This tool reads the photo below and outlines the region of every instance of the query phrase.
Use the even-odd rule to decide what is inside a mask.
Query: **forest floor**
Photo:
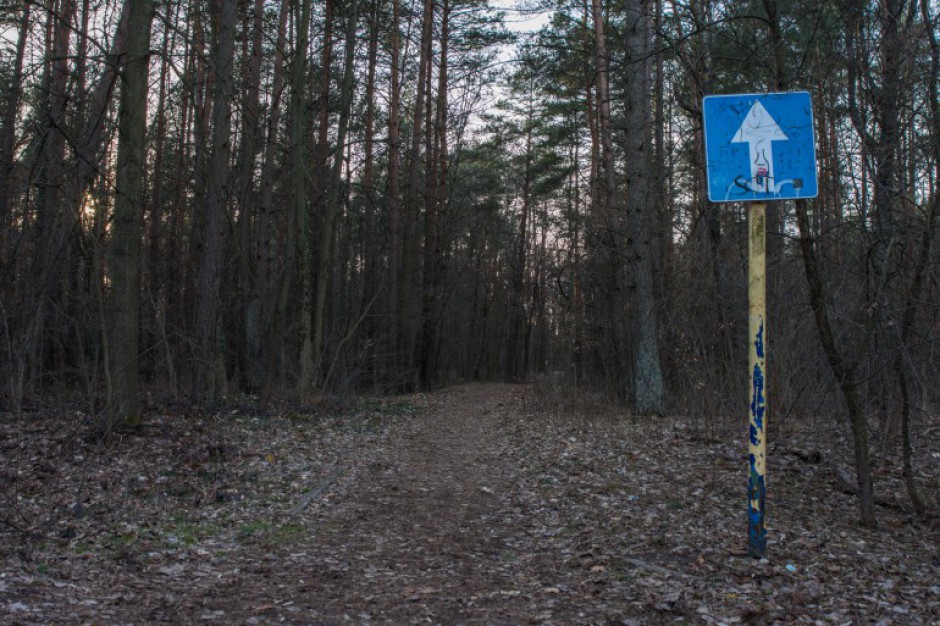
[[[894,451],[879,461],[879,532],[859,528],[855,498],[842,492],[833,478],[832,462],[850,468],[839,425],[791,419],[770,434],[767,559],[746,557],[746,471],[741,424],[699,429],[687,418],[639,419],[584,407],[590,402],[557,403],[550,382],[539,385],[468,384],[425,395],[362,402],[339,410],[283,411],[275,416],[240,409],[217,415],[152,413],[138,433],[117,436],[106,446],[88,436],[80,414],[0,419],[0,623],[7,624],[796,624],[940,624],[940,526],[908,512]],[[922,435],[916,451],[921,489],[935,500],[940,490],[940,432],[935,428]]]

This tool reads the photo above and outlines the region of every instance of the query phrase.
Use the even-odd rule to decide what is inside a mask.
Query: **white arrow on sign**
[[[777,123],[758,99],[752,106],[732,139],[732,143],[748,143],[751,170],[750,189],[756,192],[776,192],[776,187],[773,182],[774,178],[772,141],[787,141],[788,137],[783,132]]]

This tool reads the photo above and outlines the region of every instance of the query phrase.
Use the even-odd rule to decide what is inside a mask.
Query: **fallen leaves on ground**
[[[140,432],[119,436],[106,446],[88,438],[81,414],[0,419],[0,621],[11,624],[170,623],[240,624],[309,623],[800,624],[930,624],[940,619],[940,532],[935,524],[906,512],[899,469],[889,453],[880,460],[878,493],[895,498],[899,506],[879,509],[880,532],[859,528],[855,498],[841,493],[831,476],[831,462],[849,467],[846,448],[832,426],[790,424],[785,432],[773,433],[768,474],[768,552],[764,561],[745,556],[743,436],[732,426],[711,429],[708,439],[686,418],[642,419],[613,414],[593,418],[557,414],[540,403],[536,386],[468,385],[402,399],[367,401],[336,414],[297,411],[262,417],[247,411],[207,415],[151,415]],[[940,467],[936,430],[923,433],[919,481],[935,486]]]

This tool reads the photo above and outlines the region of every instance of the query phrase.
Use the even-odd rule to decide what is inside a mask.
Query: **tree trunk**
[[[874,512],[874,494],[869,455],[868,434],[868,427],[862,403],[858,393],[854,367],[847,361],[837,345],[825,303],[823,285],[819,271],[811,236],[806,201],[796,201],[797,220],[800,236],[800,244],[810,295],[810,300],[821,341],[829,363],[845,399],[854,444],[856,469],[859,491],[859,500],[862,524],[871,528],[877,527]]]
[[[425,216],[424,287],[420,368],[421,384],[426,389],[432,389],[438,378],[437,363],[440,339],[441,296],[439,292],[444,260],[441,222],[447,199],[447,160],[448,156],[447,129],[448,50],[450,9],[448,0],[441,0],[440,62],[438,72],[437,112],[434,127],[434,148],[433,163],[428,175],[432,180]]]
[[[197,316],[198,357],[194,389],[200,400],[213,404],[221,399],[227,383],[223,350],[223,330],[221,321],[222,291],[223,247],[225,235],[231,129],[232,67],[234,55],[235,27],[237,19],[237,0],[214,0],[214,48],[211,55],[215,77],[212,116],[211,149],[207,178],[207,190],[204,209],[205,217],[203,248],[199,278],[199,302]]]
[[[649,68],[650,28],[646,8],[641,0],[627,2],[626,21],[628,32],[626,44],[628,49],[626,107],[626,152],[628,156],[626,166],[628,213],[632,241],[631,252],[634,283],[635,313],[634,342],[635,349],[634,384],[637,413],[641,415],[661,415],[665,412],[664,400],[665,394],[661,365],[655,301],[651,237],[650,232],[656,220],[655,202],[651,194],[651,173],[648,147],[651,142],[649,130],[652,122]]]
[[[254,274],[245,321],[246,345],[246,367],[245,384],[248,390],[266,389],[271,387],[278,371],[276,356],[280,351],[282,339],[282,323],[270,303],[271,297],[278,293],[269,286],[271,247],[271,224],[273,205],[274,178],[277,168],[278,134],[280,130],[281,102],[283,93],[287,19],[290,11],[290,0],[281,0],[278,21],[271,89],[270,111],[267,124],[263,159],[261,171],[257,229],[256,234]],[[264,342],[266,331],[270,341]],[[284,273],[289,273],[289,266]]]
[[[24,1],[22,5],[20,23],[12,74],[0,131],[0,262],[5,255],[5,248],[3,239],[6,235],[12,202],[12,192],[11,179],[13,171],[13,153],[16,135],[16,120],[23,89],[23,69],[25,50],[30,24],[30,14],[32,3]]]
[[[46,99],[45,103],[44,154],[38,212],[39,239],[43,252],[40,260],[40,273],[48,279],[56,264],[53,258],[61,244],[61,223],[64,219],[61,202],[64,173],[64,160],[65,138],[68,132],[66,125],[66,108],[68,101],[67,85],[69,76],[68,62],[70,49],[71,20],[75,9],[75,0],[61,0],[61,4],[53,4],[50,8],[49,19],[52,24],[52,46],[49,52]],[[45,290],[50,286],[44,281],[38,284]]]
[[[334,7],[335,0],[324,0],[324,22],[323,45],[321,58],[319,94],[317,105],[317,122],[313,127],[313,165],[311,175],[311,196],[313,212],[317,219],[322,219],[329,167],[330,148],[328,143],[330,106],[333,35]]]
[[[167,374],[171,379],[172,359],[167,346],[161,346],[156,327],[163,326],[162,336],[166,337],[166,305],[165,274],[167,230],[164,224],[167,208],[164,171],[167,148],[167,100],[169,68],[169,51],[175,48],[177,30],[165,29],[161,46],[156,115],[153,132],[154,140],[154,154],[145,232],[147,243],[144,273],[144,291],[151,306],[145,308],[150,319],[149,332],[145,330],[141,342],[141,354],[152,353],[151,361],[156,361],[160,352],[166,350],[167,358]],[[178,18],[179,4],[175,6],[176,15],[170,19]],[[148,328],[147,322],[142,322],[143,330]]]
[[[913,450],[910,432],[911,412],[911,400],[909,391],[907,363],[910,357],[911,338],[917,309],[917,303],[926,301],[924,292],[926,285],[931,252],[936,234],[938,214],[940,210],[940,191],[933,189],[916,258],[913,278],[903,310],[900,329],[901,350],[894,362],[901,392],[902,466],[906,489],[914,510],[919,513],[924,513],[927,507],[917,488],[914,473]],[[930,125],[932,132],[931,150],[933,159],[935,180],[940,180],[940,85],[940,47],[934,27],[936,20],[930,16],[930,6],[927,0],[921,0],[920,7],[923,21],[926,27],[931,57],[930,70],[927,88]]]
[[[387,335],[386,346],[386,379],[394,379],[398,366],[399,340],[401,328],[398,287],[399,267],[401,241],[400,159],[401,155],[400,128],[400,98],[401,84],[399,67],[401,38],[400,31],[400,0],[392,0],[392,20],[390,36],[390,99],[388,117],[388,173],[387,192],[388,214],[388,257],[386,303]]]
[[[613,230],[610,219],[607,167],[611,162],[611,176],[613,171],[612,159],[606,157],[608,147],[612,155],[612,141],[610,137],[610,121],[606,42],[604,36],[604,19],[602,3],[591,0],[591,35],[594,39],[584,42],[588,50],[593,43],[594,51],[594,64],[593,83],[588,89],[587,96],[592,99],[588,102],[589,120],[592,132],[592,198],[591,217],[588,241],[591,252],[588,256],[592,309],[590,315],[593,328],[597,336],[604,332],[603,342],[611,348],[599,357],[609,383],[611,369],[615,370],[617,397],[621,395],[621,381],[627,377],[623,363],[623,349],[619,332],[611,321],[614,316],[612,298],[613,293],[608,275],[618,264],[615,260],[612,242]],[[605,148],[605,135],[609,139]],[[602,89],[605,95],[601,97]]]
[[[629,390],[627,383],[628,378],[626,330],[624,326],[624,319],[627,309],[623,270],[624,256],[622,251],[624,230],[617,194],[616,171],[611,122],[608,58],[603,10],[601,0],[592,0],[592,6],[595,46],[598,133],[600,141],[600,166],[599,177],[603,183],[598,188],[598,225],[602,230],[600,248],[605,256],[600,265],[604,274],[600,281],[609,291],[609,295],[603,298],[602,325],[607,328],[614,358],[614,383],[619,398],[627,398]]]
[[[108,409],[110,424],[135,424],[139,408],[138,387],[139,381],[138,342],[140,321],[139,308],[139,279],[138,270],[142,224],[146,154],[146,117],[149,80],[150,30],[155,4],[150,0],[127,0],[129,8],[129,38],[125,68],[122,73],[114,215],[112,219],[112,239],[109,251],[109,273],[111,284],[109,296],[109,325],[110,333],[108,363],[112,388]]]
[[[256,221],[254,212],[255,176],[255,167],[261,143],[260,96],[261,66],[263,52],[264,0],[255,0],[251,13],[244,18],[244,49],[245,55],[241,111],[241,138],[234,179],[238,192],[236,200],[237,212],[237,229],[238,281],[241,303],[241,343],[239,351],[242,386],[252,392],[260,388],[257,372],[260,366],[260,352],[257,341],[260,337],[259,300],[252,297],[256,291],[253,281],[256,277],[254,267],[257,257],[252,254],[257,240],[252,238],[253,225]]]
[[[364,157],[362,184],[363,225],[362,230],[362,254],[364,261],[361,284],[362,288],[359,306],[359,317],[366,316],[362,333],[368,343],[369,368],[374,383],[376,374],[375,343],[375,315],[370,313],[371,304],[377,299],[380,283],[378,271],[380,256],[375,232],[376,212],[375,167],[375,126],[376,108],[375,95],[378,48],[380,0],[372,0],[369,17],[369,34],[367,60],[368,65],[365,90]]]
[[[9,294],[15,294],[15,288],[7,291],[6,286],[15,284],[14,273],[11,269],[16,266],[12,246],[7,241],[8,234],[13,237],[15,220],[13,219],[14,201],[14,188],[12,181],[14,170],[14,150],[16,135],[16,121],[23,90],[23,68],[26,44],[29,32],[31,3],[25,1],[22,6],[22,13],[12,76],[0,130],[0,269],[4,276],[0,281],[0,299],[6,301]],[[9,397],[16,398],[18,408],[22,397],[21,382],[13,362],[15,359],[12,348],[5,359],[0,360],[0,376],[5,382],[2,388],[4,394],[9,392]],[[5,309],[0,312],[4,328],[8,328],[11,312]]]
[[[181,92],[180,133],[176,143],[175,158],[176,164],[173,171],[174,185],[169,203],[170,219],[167,257],[172,260],[166,266],[166,284],[175,286],[166,292],[166,324],[168,328],[167,355],[168,366],[171,371],[170,392],[175,398],[179,392],[174,359],[179,357],[178,353],[181,342],[181,333],[175,331],[184,328],[187,315],[185,310],[188,270],[183,266],[193,264],[184,245],[184,224],[188,194],[187,177],[185,173],[190,160],[190,148],[193,136],[193,121],[195,114],[195,88],[192,80],[183,79]],[[186,28],[181,33],[184,44],[183,63],[190,77],[193,61],[190,22],[187,18]],[[184,259],[191,261],[184,264]]]
[[[415,280],[418,269],[417,221],[419,212],[418,199],[418,189],[421,158],[421,147],[424,137],[426,108],[427,84],[430,74],[434,5],[433,0],[424,0],[422,24],[421,47],[412,130],[411,145],[404,203],[404,233],[402,245],[402,254],[399,307],[402,332],[400,354],[403,360],[396,369],[396,376],[406,375],[407,380],[401,381],[407,389],[412,387],[412,370],[415,351],[415,342],[418,325],[418,313],[415,309]]]
[[[598,123],[601,152],[601,167],[603,171],[600,175],[603,180],[604,203],[608,221],[612,218],[611,214],[617,203],[616,190],[616,176],[611,123],[608,61],[603,10],[601,0],[592,0],[592,9],[595,43],[596,83],[598,106]]]
[[[873,260],[876,276],[889,273],[888,259],[895,232],[895,221],[897,154],[900,138],[899,119],[900,73],[903,51],[899,22],[907,4],[907,0],[886,0],[880,2],[878,12],[882,35],[880,49],[880,64],[881,84],[878,90],[877,109],[879,134],[872,148],[875,161],[875,213],[876,239],[873,251]],[[890,316],[890,300],[880,305],[885,309],[884,314]]]
[[[63,201],[65,181],[65,139],[69,134],[67,118],[70,41],[75,4],[74,0],[62,0],[49,6],[47,33],[49,40],[43,85],[42,153],[39,174],[35,231],[35,248],[30,276],[33,287],[26,309],[35,312],[32,331],[27,333],[31,355],[32,380],[38,380],[41,371],[49,366],[49,357],[59,331],[58,312],[63,310],[61,283],[67,263],[66,257],[67,235],[73,214],[67,211]],[[48,369],[60,369],[53,364]]]
[[[849,361],[836,342],[825,301],[823,281],[813,245],[812,229],[809,219],[806,201],[799,200],[795,202],[803,263],[810,294],[810,299],[822,345],[831,369],[842,392],[846,405],[853,442],[861,520],[863,525],[874,529],[877,525],[874,510],[874,491],[868,437],[868,425],[863,404],[857,389],[855,362]],[[775,67],[776,81],[780,88],[787,88],[790,79],[786,74],[786,62],[783,56],[783,42],[780,38],[775,7],[771,0],[764,0],[766,11],[770,19],[770,33],[779,55],[775,56]],[[854,31],[853,20],[850,16],[847,38],[847,51],[849,66],[854,67],[853,45]],[[855,79],[851,68],[849,74],[850,85]],[[850,93],[850,109],[854,102],[854,94]]]
[[[199,290],[197,286],[204,253],[206,223],[207,163],[207,153],[210,149],[209,137],[214,75],[210,72],[206,41],[206,31],[200,7],[193,6],[191,16],[193,27],[193,40],[190,52],[192,58],[191,62],[193,122],[192,141],[193,148],[191,217],[188,221],[189,233],[190,262],[186,264],[184,281],[186,301],[183,305],[187,328],[198,327]],[[199,339],[196,335],[193,365],[196,369],[201,369]],[[192,393],[199,394],[195,386]]]
[[[341,199],[342,173],[353,93],[353,76],[355,56],[356,30],[358,15],[358,0],[352,0],[347,8],[349,15],[347,19],[344,68],[341,90],[341,104],[337,134],[337,143],[331,176],[327,192],[327,198],[321,232],[320,251],[317,268],[316,296],[313,326],[314,338],[313,347],[315,355],[320,355],[323,348],[323,337],[327,294],[331,261],[331,251],[335,218],[338,212]]]
[[[653,42],[655,53],[654,81],[652,91],[654,106],[652,125],[654,140],[654,148],[651,173],[651,195],[655,209],[654,230],[651,234],[654,284],[654,291],[661,304],[666,290],[666,273],[671,264],[674,245],[673,237],[674,205],[667,185],[671,168],[669,161],[671,157],[666,138],[672,123],[672,109],[667,115],[667,108],[665,88],[666,78],[665,58],[668,47],[664,34],[663,0],[655,0],[653,32],[657,34]]]
[[[507,375],[510,380],[523,381],[527,375],[524,345],[524,338],[527,333],[527,326],[525,313],[529,226],[532,200],[533,158],[532,136],[535,120],[534,103],[535,93],[529,93],[526,116],[524,120],[525,145],[524,150],[521,195],[521,212],[513,251],[512,284],[510,310],[507,321],[509,325],[507,348]]]
[[[313,286],[311,281],[310,206],[306,190],[306,175],[304,140],[305,101],[304,88],[306,77],[306,63],[309,29],[311,0],[302,0],[297,21],[297,41],[294,54],[291,83],[291,124],[290,141],[292,157],[292,184],[293,188],[292,219],[287,220],[289,233],[296,229],[296,235],[289,234],[287,247],[291,247],[291,238],[296,236],[298,265],[295,271],[288,263],[287,268],[298,273],[300,298],[299,339],[300,348],[296,389],[301,397],[310,391],[313,383],[315,351],[311,331],[311,321],[313,305]],[[289,279],[285,277],[280,306],[286,307]],[[314,163],[315,171],[319,164]],[[330,4],[327,4],[328,16]]]

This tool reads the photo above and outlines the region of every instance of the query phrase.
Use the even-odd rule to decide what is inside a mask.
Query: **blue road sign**
[[[815,142],[810,94],[806,92],[706,96],[703,101],[704,132],[709,199],[713,202],[762,201],[815,198],[818,193]]]

